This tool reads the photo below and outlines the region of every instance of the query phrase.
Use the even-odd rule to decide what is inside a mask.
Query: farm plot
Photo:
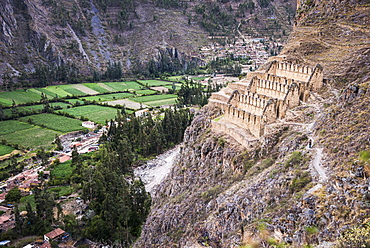
[[[10,133],[0,135],[0,139],[5,139],[7,142],[22,145],[23,147],[36,148],[40,147],[49,150],[54,146],[52,143],[56,135],[61,135],[62,133],[56,131],[30,125],[25,123],[27,125],[31,126],[32,128],[25,129]]]
[[[172,105],[176,104],[177,98],[172,98],[168,99],[165,99],[154,101],[145,102],[145,104],[153,107],[168,105]]]
[[[67,99],[66,101],[70,103],[71,104],[76,104],[78,101],[79,104],[83,104],[83,101],[80,99]]]
[[[48,86],[44,88],[36,88],[36,90],[37,90],[44,93],[49,96],[54,97],[65,97],[72,94],[69,93],[65,91],[59,86]]]
[[[148,102],[160,100],[173,98],[177,98],[177,95],[173,94],[164,94],[160,95],[156,95],[142,96],[128,99],[137,102]]]
[[[139,102],[134,102],[126,99],[123,99],[119,100],[104,102],[111,106],[121,105],[122,107],[123,105],[127,108],[132,109],[137,109],[149,107],[147,105],[138,103]],[[126,109],[126,113],[130,114],[134,112]]]
[[[134,92],[138,95],[152,95],[158,93],[154,90],[138,90]]]
[[[134,96],[133,94],[129,93],[114,93],[112,94],[108,94],[93,96],[81,97],[81,99],[85,100],[94,101],[94,100],[99,102],[104,101],[109,101],[119,99],[123,99],[128,98]]]
[[[0,144],[0,156],[2,156],[10,153],[14,150],[15,150],[14,148],[9,146]]]
[[[14,120],[8,120],[6,121],[0,121],[0,136],[2,135],[9,134],[32,128],[35,126],[29,124]]]
[[[38,115],[34,115],[20,118],[20,120],[25,122],[31,119],[34,124],[39,126],[48,128],[57,131],[61,131],[59,132],[65,133],[82,130],[87,129],[81,126],[82,122],[78,120],[62,116],[51,114],[40,114]]]
[[[0,103],[4,106],[12,106],[13,101],[13,99],[16,104],[21,104],[38,101],[41,99],[41,94],[42,93],[38,94],[32,91],[24,90],[17,90],[13,91],[5,92],[0,92]]]
[[[129,82],[109,82],[104,84],[108,86],[111,88],[115,89],[117,91],[136,90],[138,90],[143,88],[143,86],[136,82],[132,81],[127,81]]]
[[[84,83],[83,85],[99,93],[108,93],[112,91],[105,89],[107,88],[102,87],[97,83]]]
[[[22,116],[27,115],[41,113],[44,107],[44,105],[40,104],[36,104],[36,105],[16,107],[16,111]],[[54,102],[56,103],[51,103],[49,104],[53,107],[66,108],[71,105],[67,103],[61,102]],[[11,117],[12,115],[12,108],[6,108],[8,109],[4,109],[4,113],[5,117]]]
[[[59,87],[68,93],[72,95],[78,96],[83,95],[85,95],[85,92],[82,91],[77,88],[78,84],[74,85],[66,84],[68,85],[60,85]]]
[[[167,78],[167,80],[175,82],[185,82],[184,76],[171,76]]]
[[[180,83],[176,83],[174,84],[175,88],[174,86],[175,90],[180,90],[181,89],[181,85],[183,84]],[[168,88],[169,89],[173,89],[173,85],[165,85],[167,86],[162,86]]]
[[[168,85],[172,84],[172,82],[157,80],[139,80],[138,82],[145,86],[151,87],[156,86],[161,86]]]
[[[169,91],[170,87],[158,86],[156,87],[150,87],[151,89],[159,92],[164,92],[165,93]],[[172,89],[172,86],[171,87]]]
[[[82,106],[66,109],[60,112],[65,112],[72,115],[76,117],[80,117],[81,116],[88,118],[88,119],[97,123],[105,124],[106,120],[114,119],[117,113],[117,109],[109,107],[102,106],[96,105],[86,105]]]
[[[82,95],[94,95],[99,94],[99,92],[88,87],[83,84],[77,84],[73,86],[75,87],[75,88],[83,92],[84,94]]]

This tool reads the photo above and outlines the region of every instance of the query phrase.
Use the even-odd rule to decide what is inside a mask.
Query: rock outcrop
[[[240,145],[240,139],[247,136],[240,135],[240,126],[228,126],[229,133],[212,127],[212,120],[218,121],[223,114],[222,105],[215,102],[234,102],[241,109],[247,100],[255,105],[249,111],[258,114],[268,105],[264,98],[244,93],[249,89],[251,77],[234,84],[213,97],[212,104],[202,109],[187,131],[179,162],[153,196],[153,207],[136,247],[240,247],[244,245],[258,245],[265,247],[282,245],[296,247],[315,245],[319,247],[359,247],[369,245],[368,224],[370,220],[369,206],[370,168],[368,156],[370,152],[369,101],[369,19],[370,7],[366,1],[301,1],[296,28],[283,52],[284,58],[294,64],[322,65],[324,84],[316,93],[304,94],[304,101],[299,105],[288,109],[284,115],[265,125],[265,133],[258,140],[249,133],[253,144]],[[238,91],[233,93],[233,87],[237,87]],[[343,92],[337,91],[344,86]]]

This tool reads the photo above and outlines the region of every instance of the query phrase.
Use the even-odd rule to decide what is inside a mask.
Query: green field
[[[128,99],[137,102],[143,102],[143,103],[155,101],[160,100],[173,98],[177,98],[177,95],[173,94],[164,94],[160,95],[156,95],[142,96]]]
[[[72,174],[73,170],[74,170],[74,166],[72,166],[72,160],[70,160],[63,163],[58,164],[51,172],[51,180],[60,180],[58,181],[68,180]]]
[[[72,104],[75,104],[76,102],[80,102],[78,103],[83,104],[83,101],[80,99],[67,99],[65,100]]]
[[[78,96],[83,95],[85,95],[85,93],[75,88],[75,85],[72,85],[69,84],[65,85],[60,85],[59,87],[66,92],[72,95]]]
[[[64,97],[68,95],[73,95],[63,90],[60,86],[62,85],[57,85],[59,86],[48,86],[44,88],[37,88],[37,90],[43,92],[48,95],[54,97]]]
[[[150,95],[155,94],[158,92],[154,90],[138,90],[134,92],[138,95]]]
[[[114,119],[117,113],[117,109],[110,107],[101,106],[97,105],[86,105],[82,106],[66,109],[62,111],[77,117],[83,116],[86,117],[90,120],[98,123],[105,124],[106,120]]]
[[[14,150],[15,150],[14,148],[9,146],[0,144],[0,156],[2,156],[10,153]]]
[[[166,78],[168,79],[166,80],[177,82],[185,82],[184,76],[171,76]]]
[[[66,117],[53,114],[37,114],[39,115],[34,115],[20,118],[21,121],[26,122],[30,119],[32,119],[32,122],[36,125],[65,133],[82,130],[87,129],[81,126],[82,122],[78,120]]]
[[[112,88],[118,91],[135,90],[141,89],[144,87],[139,84],[139,83],[132,81],[128,81],[130,82],[112,82],[104,83],[111,88]]]
[[[35,104],[37,105],[15,107],[20,115],[25,115],[39,113],[43,110],[44,106],[45,105],[39,104]],[[71,105],[67,103],[61,102],[54,102],[56,103],[51,103],[49,104],[53,107],[57,107],[66,108]],[[12,109],[10,108],[6,109],[4,109],[4,113],[6,117],[11,117],[12,115]]]
[[[154,101],[145,102],[145,104],[150,106],[155,107],[165,105],[172,105],[176,104],[176,102],[177,98],[169,98],[171,99],[166,99]]]
[[[98,83],[85,83],[82,85],[86,85],[85,86],[100,93],[109,93],[112,92],[98,85]]]
[[[6,121],[0,121],[0,136],[17,132],[28,129],[33,128],[34,126],[29,124],[14,120],[8,120]]]
[[[25,129],[10,133],[0,135],[0,139],[5,139],[7,142],[21,145],[24,147],[32,148],[36,148],[41,147],[47,150],[52,149],[54,145],[52,145],[53,140],[54,140],[56,135],[61,135],[62,133],[56,131],[34,126],[24,123],[24,124],[33,127],[31,128]],[[1,124],[5,121],[0,122],[0,126]]]
[[[201,81],[207,78],[208,77],[192,77],[188,79],[192,79],[194,81]]]
[[[145,86],[151,87],[156,86],[161,86],[168,85],[172,84],[172,82],[157,80],[138,80],[138,82]]]
[[[4,92],[0,92],[0,104],[4,106],[12,106],[13,99],[16,104],[21,104],[38,101],[41,99],[41,94],[42,93],[38,94],[32,91],[26,90],[16,90],[14,91]]]
[[[108,94],[92,96],[82,97],[80,98],[84,100],[95,101],[93,100],[100,102],[104,101],[108,101],[122,99],[128,98],[134,96],[132,93],[115,93],[111,94]]]

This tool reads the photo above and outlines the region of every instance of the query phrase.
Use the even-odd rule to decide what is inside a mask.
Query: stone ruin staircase
[[[257,143],[264,134],[264,130],[266,125],[284,117],[287,110],[299,105],[301,101],[306,101],[311,91],[315,91],[322,87],[323,79],[323,68],[319,65],[313,67],[302,65],[297,65],[275,60],[266,64],[263,69],[248,74],[246,78],[238,82],[229,83],[227,87],[222,89],[218,92],[212,94],[208,104],[221,109],[223,113],[223,116],[212,121],[212,127],[214,131],[222,131],[230,135],[247,148],[252,148]]]

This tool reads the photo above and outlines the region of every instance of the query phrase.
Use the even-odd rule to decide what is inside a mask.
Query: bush
[[[293,167],[298,165],[302,163],[303,157],[301,152],[297,151],[296,151],[291,154],[291,155],[285,163],[285,168]]]

